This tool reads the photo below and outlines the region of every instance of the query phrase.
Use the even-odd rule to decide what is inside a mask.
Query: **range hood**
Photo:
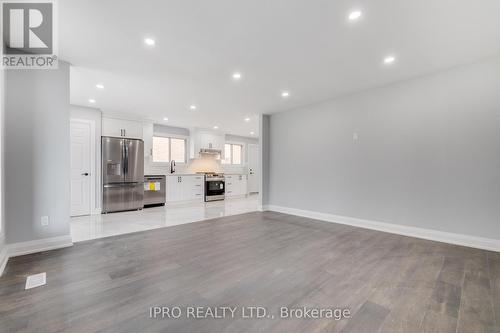
[[[222,153],[222,151],[217,149],[209,148],[201,148],[199,152],[200,156],[203,155],[216,155],[220,156]]]

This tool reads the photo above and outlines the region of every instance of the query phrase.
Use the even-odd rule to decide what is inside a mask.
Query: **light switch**
[[[359,137],[358,133],[356,132],[354,132],[353,135],[353,140],[354,142],[358,141]]]
[[[48,226],[49,224],[49,216],[42,216],[41,219],[41,225],[44,226]]]

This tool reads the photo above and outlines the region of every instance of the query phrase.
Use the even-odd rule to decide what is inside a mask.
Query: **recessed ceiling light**
[[[96,101],[95,99],[89,99],[89,101],[88,99],[89,103],[93,104],[97,102]]]
[[[216,130],[220,127],[217,126],[213,126],[213,129]]]
[[[250,135],[254,135],[255,134],[252,130],[250,133]]]
[[[96,84],[96,88],[100,89],[104,89],[104,85],[102,84]]]
[[[145,44],[149,46],[154,46],[155,44],[155,40],[151,38],[145,38],[144,41]]]
[[[166,117],[163,118],[164,121],[168,121],[168,118]]]
[[[356,10],[351,12],[350,12],[348,16],[349,21],[355,21],[361,18],[362,16],[362,12],[358,10]]]
[[[291,94],[287,91],[283,91],[281,94],[282,97],[285,98],[289,97],[290,95]]]
[[[240,80],[242,78],[242,74],[239,72],[234,72],[232,76],[234,80]]]
[[[191,105],[189,106],[190,110],[196,110],[197,108],[197,106],[193,104],[194,105]]]
[[[383,63],[384,61],[384,64],[388,65],[392,64],[396,61],[396,57],[392,55],[390,55],[385,57]]]
[[[250,122],[251,119],[248,117],[243,120],[246,122]]]

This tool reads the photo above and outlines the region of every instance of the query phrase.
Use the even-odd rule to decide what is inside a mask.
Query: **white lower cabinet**
[[[204,181],[203,176],[197,175],[182,175],[178,176],[174,175],[168,175],[166,185],[167,186],[166,193],[166,202],[196,201],[203,201],[204,193]]]
[[[225,183],[226,187],[225,196],[228,197],[242,196],[247,194],[247,175],[243,175],[234,174],[230,175],[225,175]]]
[[[186,176],[186,183],[184,189],[185,200],[198,200],[203,201],[204,193],[204,177],[202,176]]]

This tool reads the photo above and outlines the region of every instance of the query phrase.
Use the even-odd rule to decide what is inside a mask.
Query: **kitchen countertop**
[[[199,175],[203,176],[203,174],[191,173],[176,173],[170,174],[171,173],[165,175],[168,176],[199,176]],[[222,173],[225,175],[247,175],[247,173]]]

